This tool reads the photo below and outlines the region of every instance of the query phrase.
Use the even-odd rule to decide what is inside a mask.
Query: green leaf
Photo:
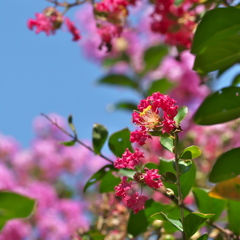
[[[115,104],[114,107],[115,108],[121,110],[128,110],[132,112],[133,110],[137,109],[137,104],[132,102],[119,102]]]
[[[168,92],[169,90],[170,89],[175,85],[167,80],[168,79],[164,79],[166,78],[158,80],[152,82],[152,83],[148,90],[148,94],[146,95],[151,95],[155,92],[161,92],[159,93],[164,94]]]
[[[84,240],[104,240],[106,236],[102,234],[98,231],[94,230],[90,231],[86,232],[88,233],[84,233],[84,235],[81,235],[81,239]]]
[[[174,121],[175,121],[177,125],[181,125],[180,124],[187,114],[188,112],[188,107],[186,106],[184,106],[179,109],[178,110],[178,114],[174,117]]]
[[[122,130],[114,133],[110,136],[109,141],[108,143],[109,147],[113,153],[114,154],[118,157],[121,157],[123,153],[124,153],[127,148],[132,152],[133,152],[133,149],[130,140],[130,132],[128,128],[126,128]]]
[[[174,0],[174,5],[179,6],[183,3],[183,0]]]
[[[194,121],[196,124],[203,125],[211,125],[215,124],[222,123],[233,120],[240,117],[240,88],[238,87],[226,87],[228,88],[223,88],[223,89],[210,95],[206,98],[198,109],[194,117]]]
[[[234,86],[236,86],[240,84],[240,74],[238,74],[238,76],[237,74],[233,80],[231,85]]]
[[[75,145],[75,141],[70,141],[66,142],[59,142],[59,144],[61,144],[65,146],[71,146]]]
[[[173,138],[169,137],[165,137],[161,136],[160,138],[160,142],[163,147],[171,152],[173,152],[173,149],[174,145],[173,147],[174,141],[173,143]]]
[[[208,234],[204,234],[197,239],[198,240],[208,240]]]
[[[145,164],[143,170],[146,166],[146,168],[151,169],[157,169],[160,167],[156,164],[151,162],[149,162]]]
[[[149,200],[147,200],[145,204],[145,209],[140,211],[136,214],[135,215],[132,211],[128,222],[127,231],[129,233],[135,237],[140,234],[146,232],[147,228],[154,220],[155,219],[150,217],[155,213],[159,211],[167,211],[173,207],[169,205],[165,205],[158,202],[156,202],[151,199]]]
[[[213,198],[209,196],[207,191],[203,189],[199,188],[193,188],[193,191],[192,189],[196,202],[197,206],[200,212],[205,213],[212,213],[216,215],[214,217],[210,219],[211,222],[216,221],[219,217],[224,209],[226,205],[227,201],[225,200]]]
[[[156,45],[158,46],[149,47],[151,48],[147,49],[144,55],[145,68],[142,74],[144,74],[143,75],[152,70],[156,69],[160,64],[164,56],[165,57],[168,53],[168,49],[166,46],[162,45]]]
[[[137,86],[136,82],[135,82],[127,76],[118,74],[111,74],[104,77],[98,81],[101,84],[106,84],[114,86],[128,87],[133,88],[135,89]]]
[[[161,177],[162,182],[163,181],[166,181],[171,183],[176,184],[177,180],[176,175],[174,173],[170,172],[168,172],[164,173]]]
[[[155,219],[162,220],[166,221],[172,224],[177,230],[182,231],[183,231],[182,224],[179,220],[175,220],[175,219],[168,218],[168,216],[162,212],[158,213],[155,213],[155,214],[151,216],[155,218]]]
[[[108,172],[112,170],[116,170],[113,165],[106,165],[103,167],[95,173],[92,176],[87,182],[84,187],[84,190],[82,191],[86,192],[87,189],[94,184],[102,179]]]
[[[195,182],[196,172],[196,168],[194,163],[193,162],[191,169],[186,173],[180,176],[181,184],[181,189],[183,197],[184,198],[186,197],[191,189]],[[173,161],[171,160],[165,160],[161,159],[160,161],[160,165],[159,170],[160,174],[162,175],[167,172],[173,172],[175,175],[176,173],[176,172],[173,167]],[[166,188],[169,188],[173,190],[175,195],[178,196],[178,193],[177,186],[174,184],[166,182],[163,183]]]
[[[201,155],[201,151],[198,147],[193,145],[193,146],[188,147],[183,150],[180,155],[180,159],[193,159],[199,157]]]
[[[126,176],[129,178],[133,179],[134,174],[135,176],[136,171],[135,170],[127,169],[120,169],[119,171],[121,175]]]
[[[104,58],[103,61],[102,65],[105,67],[111,67],[118,63],[119,62],[129,62],[129,56],[125,53],[122,54],[122,55],[116,58]]]
[[[215,183],[230,179],[240,175],[240,167],[239,160],[240,152],[240,148],[235,148],[226,152],[219,156],[214,164],[209,176],[209,181]]]
[[[73,119],[72,115],[69,115],[68,119],[68,123],[70,128],[73,132],[75,136],[77,135],[76,130],[76,129],[73,123]]]
[[[240,60],[240,37],[239,33],[240,29],[240,9],[232,7],[225,7],[223,8],[217,8],[209,11],[204,15],[202,20],[199,24],[196,30],[193,41],[192,48],[191,52],[196,55],[194,66],[194,70],[204,74],[218,69],[222,69],[234,64]]]
[[[34,210],[35,208],[36,202],[35,200],[19,194],[13,192],[1,191],[0,194],[0,230],[1,230],[7,221],[12,219],[21,218],[25,218],[29,216]]]
[[[192,161],[190,160],[181,160],[177,163],[179,163],[179,173],[182,174],[186,173],[187,172],[191,169],[192,163]],[[176,163],[174,160],[173,165],[173,167],[176,172]]]
[[[108,130],[103,125],[95,123],[93,126],[92,135],[92,140],[94,152],[97,154],[100,154],[103,146],[107,139],[108,135]]]
[[[208,219],[214,216],[214,214],[209,214],[197,213],[193,212],[189,214],[188,214],[185,218],[183,222],[183,227],[185,234],[188,240],[192,235],[194,235],[202,223],[203,223]]]
[[[240,201],[228,201],[228,221],[229,223],[228,228],[232,231],[238,236],[240,235],[240,213],[239,215],[240,209]]]
[[[120,184],[121,180],[119,177],[116,177],[114,176],[112,171],[108,171],[103,177],[101,180],[99,188],[100,193],[113,192],[114,192],[114,187]]]

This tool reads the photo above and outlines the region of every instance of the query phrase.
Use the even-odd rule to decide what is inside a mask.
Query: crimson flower
[[[72,41],[79,41],[77,40],[81,39],[80,32],[75,26],[71,20],[67,17],[65,19],[65,23],[70,33],[72,33],[73,37]]]

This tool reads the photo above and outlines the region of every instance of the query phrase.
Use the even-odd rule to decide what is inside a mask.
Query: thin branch
[[[54,125],[60,130],[71,138],[76,142],[77,142],[81,145],[88,149],[90,151],[94,153],[95,155],[95,151],[89,146],[84,143],[75,136],[70,133],[60,126],[55,122],[48,116],[46,114],[42,113],[41,115],[44,117],[50,122]],[[115,163],[112,160],[101,154],[99,154],[99,156],[112,164]]]

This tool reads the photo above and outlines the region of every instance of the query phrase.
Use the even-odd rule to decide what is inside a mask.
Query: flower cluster
[[[120,196],[129,208],[133,210],[135,214],[136,213],[144,208],[145,203],[148,198],[144,195],[139,195],[139,192],[130,193],[133,192],[133,183],[132,181],[128,182],[126,176],[123,176],[119,185],[115,187],[115,192],[116,196]],[[137,182],[141,184],[145,184],[152,188],[153,188],[157,189],[163,186],[161,179],[161,175],[158,174],[158,170],[156,169],[152,169],[144,168],[143,172],[136,172],[133,178]],[[114,166],[119,169],[122,168],[127,168],[134,169],[134,167],[140,164],[140,158],[144,158],[144,154],[138,149],[133,153],[130,152],[128,148],[126,150],[122,156],[122,158],[118,158],[115,163]]]
[[[165,35],[166,37],[165,42],[171,45],[184,46],[182,47],[190,48],[192,40],[194,30],[196,26],[196,16],[197,14],[195,10],[189,10],[193,5],[194,2],[198,2],[198,0],[186,0],[179,6],[174,5],[174,0],[157,0],[155,6],[154,12],[151,14],[152,20],[151,28],[155,32]]]
[[[47,36],[52,35],[50,34],[55,34],[55,30],[60,28],[63,22],[65,23],[70,33],[72,33],[73,37],[72,41],[77,41],[81,38],[80,33],[80,32],[70,20],[69,18],[65,17],[58,11],[53,7],[48,7],[42,12],[44,13],[36,13],[35,15],[36,19],[30,19],[27,21],[27,25],[30,30],[32,30],[36,27],[36,33],[45,32]]]
[[[156,92],[150,96],[140,102],[138,106],[139,111],[135,111],[132,115],[132,120],[135,125],[139,126],[139,129],[131,133],[130,141],[139,143],[141,145],[145,144],[146,139],[152,137],[147,133],[155,130],[160,131],[163,133],[169,133],[176,128],[174,118],[177,113],[178,107],[179,106],[175,105],[176,101],[168,96],[169,95],[164,95],[158,92]]]

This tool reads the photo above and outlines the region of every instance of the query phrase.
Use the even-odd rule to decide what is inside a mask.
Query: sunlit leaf
[[[108,135],[108,130],[103,125],[95,123],[93,126],[92,135],[92,140],[94,152],[97,154],[100,154],[102,148],[107,139]]]
[[[213,166],[211,172],[210,170],[209,180],[214,183],[215,183],[230,179],[239,175],[240,175],[240,167],[239,160],[240,152],[240,148],[235,148],[226,152],[219,156]]]
[[[130,133],[129,129],[126,128],[122,130],[114,133],[110,136],[108,144],[111,150],[117,157],[121,157],[123,153],[124,153],[127,148],[132,152],[133,152],[133,149],[130,140]]]
[[[179,110],[178,108],[178,112],[176,116],[174,117],[174,121],[175,121],[177,125],[181,125],[180,124],[187,114],[188,112],[188,107],[186,106],[181,107]]]
[[[194,235],[198,229],[201,225],[203,223],[210,218],[211,218],[215,215],[213,214],[206,214],[193,212],[191,213],[190,213],[184,218],[183,225],[184,232],[188,240],[192,235]]]
[[[234,78],[232,82],[232,86],[236,86],[240,84],[240,74],[237,74]]]
[[[179,169],[179,173],[182,174],[186,173],[187,172],[191,169],[192,163],[192,161],[190,160],[180,160],[178,161]],[[176,167],[176,163],[174,160],[173,165],[174,169],[177,173]]]
[[[174,85],[174,84],[170,82],[166,79],[159,79],[161,80],[157,80],[153,81],[151,85],[148,90],[148,94],[149,96],[153,94],[155,92],[161,92],[159,93],[163,94],[167,93],[169,89],[171,89]]]
[[[152,218],[160,220],[166,221],[172,224],[177,230],[182,231],[183,231],[182,223],[178,220],[172,219],[167,216],[167,215],[162,212],[158,212],[160,213],[156,213],[151,216]]]
[[[219,183],[215,185],[213,189],[209,192],[209,196],[211,197],[223,199],[227,199],[231,200],[240,201],[240,177],[236,177]]]
[[[194,36],[192,47],[192,53],[196,55],[194,66],[194,70],[198,71],[200,73],[207,73],[219,69],[223,69],[231,65],[232,65],[240,60],[240,37],[239,33],[240,29],[240,9],[233,7],[225,7],[223,8],[218,8],[208,11],[204,16],[201,22],[199,23]]]
[[[133,88],[135,89],[137,86],[136,82],[135,82],[130,78],[128,76],[117,74],[111,74],[101,78],[98,82],[101,84],[106,84],[114,86],[128,87]]]
[[[124,101],[125,102],[119,102],[114,105],[114,109],[115,108],[119,110],[127,110],[132,112],[133,110],[137,109],[137,104],[132,102],[128,102]]]
[[[65,146],[71,146],[75,145],[76,142],[74,141],[69,141],[67,142],[59,142],[59,144],[61,144]]]
[[[161,136],[160,138],[160,142],[163,147],[171,152],[173,152],[173,146],[174,148],[173,144],[174,144],[173,138],[169,137],[165,137]]]
[[[208,240],[208,234],[204,234],[197,239],[198,240]]]
[[[1,230],[7,221],[12,219],[21,218],[25,218],[29,216],[34,211],[36,202],[35,200],[19,194],[12,192],[5,191],[1,191],[0,194],[0,230]]]
[[[102,177],[99,188],[100,193],[113,192],[114,192],[114,190],[115,186],[119,185],[121,181],[122,180],[118,177],[116,177],[114,176],[112,171],[109,171]]]
[[[196,146],[192,146],[185,148],[181,153],[179,158],[182,159],[193,159],[199,157],[201,154],[201,150]]]
[[[92,176],[87,182],[84,187],[84,190],[82,191],[86,192],[87,189],[94,184],[101,180],[108,172],[112,170],[117,170],[112,166],[114,165],[106,165],[103,167],[95,173]]]
[[[218,219],[219,215],[220,216],[226,205],[227,201],[222,199],[213,198],[208,195],[208,191],[205,190],[200,188],[193,188],[193,191],[192,189],[196,202],[197,206],[200,212],[205,213],[211,213],[215,214],[214,217],[211,218],[210,221],[214,221]]]
[[[156,45],[158,46],[149,47],[151,48],[147,49],[144,55],[145,68],[143,72],[143,74],[147,73],[148,71],[156,69],[160,64],[164,56],[166,56],[168,53],[168,49],[166,46],[162,45]]]
[[[203,125],[211,125],[226,122],[240,117],[240,88],[238,87],[228,87],[220,90],[212,94],[211,94],[206,98],[198,109],[194,117],[194,121],[196,124]]]

